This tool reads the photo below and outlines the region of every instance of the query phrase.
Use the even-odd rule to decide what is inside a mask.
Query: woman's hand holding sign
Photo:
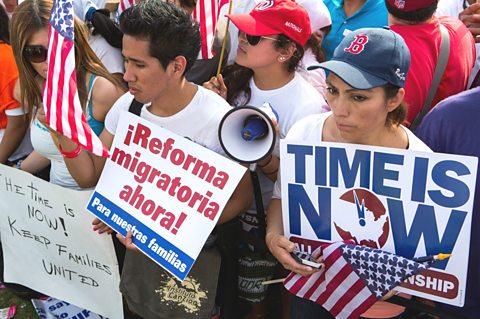
[[[283,229],[273,228],[271,222],[269,225],[268,221],[272,216],[269,214],[279,212],[281,216],[281,202],[277,199],[272,199],[268,210],[267,219],[267,226],[266,243],[270,251],[283,266],[285,268],[296,273],[306,276],[310,275],[320,270],[312,267],[301,264],[294,259],[291,254],[294,251],[295,245],[283,235]],[[321,256],[315,255],[316,261],[321,262]]]

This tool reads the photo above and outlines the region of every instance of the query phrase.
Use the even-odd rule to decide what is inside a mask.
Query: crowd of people
[[[224,115],[232,108],[250,105],[258,108],[268,102],[276,114],[278,139],[348,143],[427,152],[438,152],[480,157],[480,142],[475,139],[478,130],[480,91],[478,44],[480,40],[480,2],[461,0],[250,0],[233,1],[232,13],[219,17],[213,48],[216,54],[212,59],[200,58],[202,28],[192,19],[192,12],[197,4],[195,0],[137,0],[121,14],[109,13],[103,0],[74,0],[75,18],[75,54],[78,97],[88,123],[107,149],[111,147],[122,112],[131,111],[134,102],[140,106],[136,115],[222,155],[228,157],[220,142],[217,130]],[[171,278],[169,274],[137,249],[132,234],[113,236],[121,273],[120,291],[126,301],[125,318],[168,318],[333,318],[318,304],[289,294],[278,287],[248,285],[251,281],[281,276],[291,271],[307,276],[318,270],[297,262],[291,255],[295,245],[284,234],[282,223],[282,199],[279,143],[272,152],[248,167],[258,175],[260,190],[256,189],[248,170],[229,199],[212,233],[200,253],[191,273],[201,273],[208,287],[207,300],[200,312],[190,313],[166,307],[157,290]],[[36,175],[60,186],[77,190],[95,188],[107,159],[95,155],[65,136],[51,129],[46,122],[42,94],[48,68],[47,62],[49,19],[54,0],[2,1],[0,8],[0,162]],[[419,300],[437,308],[469,318],[480,318],[480,257],[471,247],[464,307],[459,307]],[[436,317],[384,301],[377,301],[361,318],[421,318]],[[479,245],[480,189],[476,187],[470,247]],[[111,233],[107,225],[95,218],[94,231]],[[227,55],[220,54],[222,43],[226,44]],[[258,220],[266,214],[266,225]]]

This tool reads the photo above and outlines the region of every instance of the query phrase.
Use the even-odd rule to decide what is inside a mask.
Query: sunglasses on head
[[[25,47],[23,52],[25,57],[29,62],[38,63],[44,62],[47,58],[48,51],[47,48],[37,45],[33,45],[35,46],[27,46]]]
[[[264,36],[254,36],[246,34],[244,34],[247,41],[249,45],[254,46],[258,44],[262,38],[267,39],[274,41],[279,41],[278,39],[270,37]]]

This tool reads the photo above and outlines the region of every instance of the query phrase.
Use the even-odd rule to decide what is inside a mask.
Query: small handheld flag
[[[74,27],[74,16],[72,0],[56,0],[52,9],[50,20],[49,40],[48,49],[48,68],[47,77],[43,94],[43,103],[45,110],[47,124],[54,130],[64,135],[96,155],[108,157],[108,151],[102,144],[99,138],[95,135],[86,121],[78,96],[75,66]]]
[[[300,297],[314,301],[322,306],[338,319],[350,319],[357,318],[377,301],[408,278],[428,268],[435,260],[430,259],[427,265],[414,261],[380,250],[342,242],[337,242],[322,247],[325,267],[325,271],[320,271],[305,277],[292,272],[285,280],[284,284],[287,290]]]

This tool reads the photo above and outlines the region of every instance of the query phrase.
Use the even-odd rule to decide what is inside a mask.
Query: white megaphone
[[[249,164],[254,163],[266,157],[273,151],[276,140],[276,129],[275,124],[272,119],[278,120],[278,116],[268,103],[264,103],[261,107],[245,106],[236,107],[226,113],[220,123],[218,132],[221,145],[226,154],[236,161]]]

